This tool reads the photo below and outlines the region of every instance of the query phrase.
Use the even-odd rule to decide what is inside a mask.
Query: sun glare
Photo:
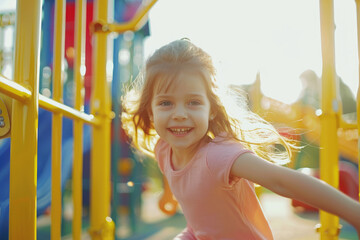
[[[297,100],[300,94],[302,87],[299,77],[305,70],[312,69],[320,78],[322,70],[319,5],[319,1],[307,0],[298,0],[294,1],[282,0],[259,0],[255,1],[237,0],[220,1],[190,0],[175,0],[171,1],[159,1],[150,12],[150,21],[151,35],[145,42],[145,57],[159,47],[173,40],[187,37],[206,51],[213,57],[214,63],[217,68],[219,80],[231,84],[248,84],[253,83],[259,71],[261,78],[261,89],[265,95],[287,103],[291,103]],[[356,25],[356,10],[354,1],[337,1],[335,3],[336,41],[336,67],[339,74],[355,95],[358,85],[358,71]]]

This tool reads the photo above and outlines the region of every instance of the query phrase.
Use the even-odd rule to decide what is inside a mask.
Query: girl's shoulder
[[[170,147],[168,143],[160,139],[159,139],[156,144],[154,150],[155,160],[157,161],[161,172],[164,173],[165,168],[165,164],[166,160],[169,156],[169,151]]]
[[[226,146],[229,145],[234,145],[243,146],[240,141],[234,138],[230,135],[226,133],[220,133],[212,139],[211,138],[210,145],[211,143],[214,147],[215,145],[219,147],[220,147],[224,145]]]
[[[230,173],[233,165],[236,160],[241,154],[248,153],[252,153],[252,150],[246,149],[240,141],[230,137],[226,135],[217,136],[208,144],[206,156],[206,163],[209,170],[212,176],[225,187],[231,187],[238,180],[231,177]]]
[[[223,133],[218,135],[213,139],[209,143],[209,145],[207,155],[209,158],[221,156],[226,156],[230,157],[235,155],[236,156],[243,153],[248,152],[252,152],[252,151],[248,149],[238,140],[233,138],[225,133],[223,135]]]
[[[154,148],[155,157],[158,158],[159,156],[160,155],[165,153],[170,146],[169,145],[169,144],[161,139],[159,139],[156,144]]]

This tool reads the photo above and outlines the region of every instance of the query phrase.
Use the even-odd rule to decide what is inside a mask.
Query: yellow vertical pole
[[[9,218],[9,240],[26,239],[36,239],[36,210],[37,206],[36,201],[37,171],[37,138],[38,116],[38,101],[40,42],[41,0],[30,1],[26,0],[17,0],[16,28],[15,53],[14,76],[14,81],[30,89],[32,93],[30,99],[25,103],[13,100],[12,122],[11,139],[12,139],[10,153],[10,184],[9,203],[10,207]]]
[[[61,239],[61,208],[62,210],[61,201],[61,153],[62,131],[62,114],[58,112],[53,113],[52,126],[52,184],[51,191],[52,189],[51,206],[51,240]],[[62,67],[64,62],[64,48],[65,26],[65,0],[55,0],[55,25],[54,29],[53,64],[53,99],[58,102],[63,103],[63,88],[62,84],[64,75]]]
[[[84,105],[84,86],[83,79],[85,72],[85,38],[86,0],[77,0],[75,10],[75,54],[74,69],[75,91],[75,102],[74,107],[76,110],[83,111]],[[73,171],[73,180],[72,184],[74,213],[72,227],[73,231],[72,235],[74,240],[81,240],[82,220],[82,179],[83,175],[82,171],[83,163],[83,122],[80,120],[74,120],[74,148]]]
[[[358,166],[360,166],[360,0],[356,0],[356,5],[357,23],[357,27],[358,47],[358,60],[359,68],[358,66],[359,76],[359,82],[357,94],[357,118],[358,138]],[[360,200],[360,184],[359,186],[359,202]],[[360,181],[360,167],[359,169],[359,183]]]
[[[320,117],[321,126],[320,147],[320,178],[335,188],[338,188],[339,180],[338,155],[338,139],[337,135],[338,119],[338,114],[339,104],[336,97],[335,59],[334,34],[335,27],[334,24],[334,11],[333,0],[320,0],[321,41],[323,65],[322,66],[322,98],[321,102],[322,114]],[[339,218],[324,211],[320,211],[320,216],[321,226],[319,230],[321,239],[331,240],[338,239],[339,227]]]
[[[254,83],[251,88],[251,92],[250,96],[251,100],[252,111],[260,115],[262,111],[261,102],[262,95],[261,92],[261,86],[260,73],[258,72],[256,76],[256,79]]]
[[[111,100],[110,96],[109,85],[107,81],[106,67],[107,57],[107,37],[106,33],[100,32],[96,32],[93,36],[94,43],[93,54],[93,77],[91,109],[92,114],[100,119],[100,125],[93,128],[91,159],[91,188],[90,211],[90,232],[93,239],[113,239],[114,235],[114,226],[110,216],[110,127]],[[108,22],[107,17],[108,0],[94,0],[94,21]]]

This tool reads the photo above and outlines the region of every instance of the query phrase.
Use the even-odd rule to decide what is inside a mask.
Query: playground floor
[[[318,217],[318,213],[312,212],[295,213],[295,212],[291,205],[291,200],[269,192],[264,192],[259,200],[261,201],[266,215],[270,223],[274,235],[274,239],[279,240],[313,240],[320,239],[319,235],[315,230],[315,225],[319,223]],[[138,237],[127,238],[131,240],[143,239],[148,240],[166,240],[173,239],[186,225],[184,218],[181,214],[178,214],[165,221],[164,227],[149,236],[137,238]],[[156,208],[157,204],[153,205],[155,199],[150,198],[143,203],[149,207],[144,214],[145,221],[151,221],[155,219],[157,221],[163,217],[162,213]],[[354,240],[358,239],[355,229],[350,225],[343,221],[339,221],[343,227],[339,239],[342,240]]]
[[[291,200],[272,193],[265,193],[261,198],[261,200],[265,213],[269,220],[272,228],[273,229],[274,239],[279,240],[291,239],[296,240],[305,240],[320,239],[320,235],[315,231],[315,225],[319,223],[319,217],[317,212],[308,212],[296,213],[291,205]],[[340,224],[342,225],[342,229],[338,240],[357,240],[357,234],[354,228],[350,225],[344,221],[340,220]]]
[[[315,225],[319,223],[317,212],[308,212],[296,213],[291,205],[291,200],[280,196],[265,190],[260,198],[263,208],[272,228],[275,240],[316,240],[321,238],[315,230]],[[136,233],[130,234],[129,227],[129,223],[128,219],[118,219],[120,226],[116,231],[117,239],[130,240],[171,240],[180,232],[185,228],[186,224],[185,220],[182,214],[178,213],[171,217],[168,217],[161,212],[158,207],[158,200],[161,193],[156,194],[144,192],[142,198],[143,202],[142,217],[141,223],[138,223]],[[357,240],[357,234],[354,228],[344,221],[340,220],[342,227],[339,240]],[[82,240],[90,240],[91,238],[85,230],[82,236]],[[71,235],[62,237],[62,240],[68,240],[72,239]],[[47,238],[38,238],[42,240]]]

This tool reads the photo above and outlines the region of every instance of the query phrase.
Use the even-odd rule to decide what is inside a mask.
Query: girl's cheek
[[[161,111],[155,111],[153,117],[155,122],[161,122],[168,117],[169,114],[167,112]]]

